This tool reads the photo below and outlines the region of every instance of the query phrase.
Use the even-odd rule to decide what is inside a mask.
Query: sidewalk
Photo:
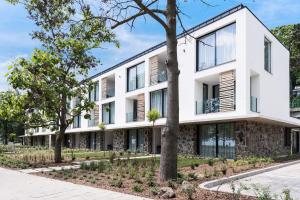
[[[115,192],[107,190],[84,186],[62,181],[31,175],[23,173],[16,171],[0,168],[0,199],[7,200],[73,200],[137,200],[147,200],[146,198]]]

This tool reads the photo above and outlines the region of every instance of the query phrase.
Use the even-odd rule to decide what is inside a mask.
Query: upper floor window
[[[137,89],[145,87],[144,86],[145,78],[145,70],[144,63],[142,63],[127,69],[127,91],[132,91]]]
[[[76,115],[74,118],[73,124],[73,128],[80,128],[81,126],[81,115],[79,114],[80,115]]]
[[[93,83],[89,91],[89,100],[90,102],[94,102],[99,100],[99,83],[98,81],[94,83]]]
[[[264,69],[269,72],[271,73],[271,43],[266,37],[264,40]]]
[[[103,104],[102,107],[102,120],[104,124],[114,124],[115,122],[115,102],[109,102],[111,103]]]
[[[159,111],[161,117],[166,117],[167,115],[167,89],[161,89],[163,90],[158,90],[150,93],[150,109],[151,109],[155,108],[158,112]]]
[[[234,23],[209,34],[200,38],[197,42],[197,71],[198,71],[229,62],[235,60],[236,54],[236,41],[235,37],[236,33],[236,24]]]

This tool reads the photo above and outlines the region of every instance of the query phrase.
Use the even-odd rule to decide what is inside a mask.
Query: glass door
[[[216,131],[216,126],[215,124],[213,125],[203,125],[201,129],[200,142],[200,155],[204,157],[216,157],[216,137],[217,129]]]
[[[135,152],[137,149],[137,137],[136,130],[129,130],[128,139],[129,139],[129,143],[128,147],[130,148],[128,148],[131,152]]]
[[[218,127],[218,157],[222,157],[230,159],[234,159],[235,157],[235,140],[234,129],[233,124],[229,123],[225,124],[219,124]]]
[[[144,151],[144,147],[143,149],[144,145],[144,132],[142,130],[138,130],[138,150],[139,152],[143,152]]]

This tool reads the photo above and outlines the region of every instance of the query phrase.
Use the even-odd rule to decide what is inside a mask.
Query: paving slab
[[[291,196],[295,199],[300,199],[300,163],[295,164],[271,171],[266,172],[256,175],[238,180],[232,182],[232,183],[228,183],[210,188],[210,190],[216,190],[226,192],[232,192],[231,185],[233,183],[235,187],[239,188],[243,185],[252,188],[252,189],[242,191],[242,194],[256,196],[256,192],[253,190],[253,185],[261,186],[259,188],[265,187],[269,187],[270,192],[274,195],[277,194],[277,195],[281,194],[283,189],[289,189],[291,192]]]
[[[73,200],[151,200],[146,198],[111,191],[107,190],[90,187],[71,183],[37,176],[23,173],[22,172],[0,168],[0,199],[7,200]]]

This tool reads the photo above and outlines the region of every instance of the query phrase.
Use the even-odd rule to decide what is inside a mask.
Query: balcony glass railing
[[[250,99],[250,110],[253,112],[258,112],[258,98],[253,96],[251,96]]]
[[[152,85],[167,81],[167,71],[165,70],[158,72],[158,74],[155,74],[151,75],[150,79],[151,83],[150,84]]]
[[[106,98],[114,97],[115,95],[115,89],[113,88],[111,89],[107,89],[106,94]]]
[[[126,122],[132,122],[137,121],[137,117],[135,113],[131,112],[130,113],[126,113]]]
[[[214,99],[210,99],[203,101],[196,101],[196,114],[212,113],[219,112],[219,105],[220,103],[219,98],[212,98]]]

